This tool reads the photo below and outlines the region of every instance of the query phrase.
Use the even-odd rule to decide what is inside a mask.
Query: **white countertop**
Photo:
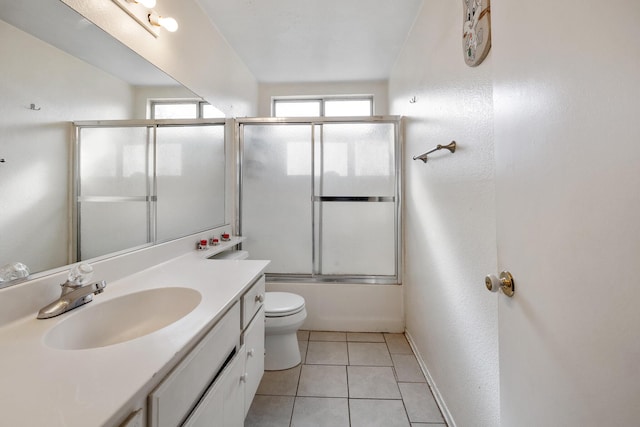
[[[170,367],[175,365],[196,342],[264,271],[269,261],[228,261],[206,260],[207,253],[193,252],[107,284],[105,292],[94,297],[93,302],[52,319],[36,320],[36,313],[0,328],[0,424],[10,426],[84,427],[114,424],[113,417],[144,388],[160,379],[153,377],[159,373],[164,376]],[[55,325],[84,309],[130,293],[158,287],[188,287],[199,291],[203,298],[195,309],[177,322],[145,336],[121,343],[99,348],[76,350],[62,350],[51,348],[44,343],[44,337]]]

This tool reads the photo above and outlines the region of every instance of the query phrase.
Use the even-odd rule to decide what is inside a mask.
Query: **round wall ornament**
[[[486,58],[491,46],[490,15],[490,0],[463,0],[463,53],[466,64],[472,67],[479,65]]]

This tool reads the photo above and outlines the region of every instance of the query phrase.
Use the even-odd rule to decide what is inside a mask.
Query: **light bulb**
[[[148,9],[151,9],[156,6],[156,0],[137,0],[137,2],[143,6]]]
[[[168,31],[173,32],[177,31],[178,27],[178,23],[177,22],[174,18],[170,17],[161,17],[161,15],[158,19],[158,23]]]
[[[169,32],[173,32],[177,31],[178,27],[178,23],[174,18],[168,17],[164,17],[160,16],[155,13],[151,13],[148,15],[148,19],[151,24],[156,26],[160,26],[164,28]]]
[[[156,6],[156,0],[126,0],[130,3],[139,4],[148,9],[151,9]]]

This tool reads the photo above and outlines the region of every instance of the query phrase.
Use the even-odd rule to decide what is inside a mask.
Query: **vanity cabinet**
[[[207,426],[242,427],[246,416],[256,392],[264,371],[264,297],[265,281],[262,275],[227,312],[197,345],[167,376],[148,396],[148,426],[153,427],[174,427],[180,425],[193,427]]]
[[[239,348],[240,328],[240,307],[236,302],[218,323],[213,328],[161,383],[149,396],[149,418],[151,427],[174,427],[183,422],[198,401],[223,368],[230,355]]]

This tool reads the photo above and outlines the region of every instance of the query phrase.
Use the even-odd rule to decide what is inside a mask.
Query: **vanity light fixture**
[[[134,19],[155,37],[159,36],[161,27],[165,28],[167,31],[174,32],[178,29],[178,24],[175,19],[161,16],[152,9],[156,4],[156,0],[112,0],[116,4]]]
[[[168,32],[173,32],[177,31],[178,27],[178,23],[174,18],[170,17],[164,17],[157,14],[156,12],[152,11],[148,16],[148,20],[150,24],[157,27],[161,27],[165,28]]]

